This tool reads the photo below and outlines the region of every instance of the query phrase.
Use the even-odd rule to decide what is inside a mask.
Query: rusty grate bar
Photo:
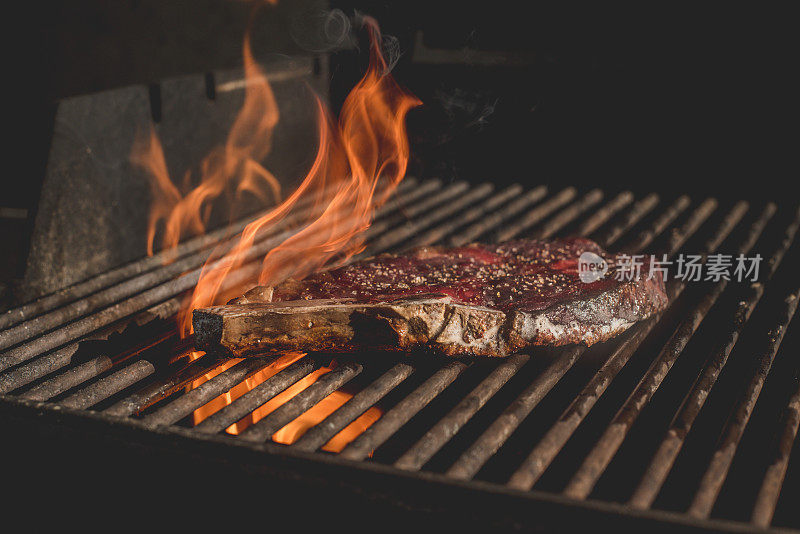
[[[493,184],[485,183],[471,190],[467,193],[440,208],[415,219],[409,221],[377,237],[363,252],[353,258],[353,261],[370,257],[378,253],[383,252],[397,245],[410,238],[420,231],[459,212],[466,207],[488,196],[494,189]]]
[[[449,245],[454,246],[461,246],[472,242],[488,232],[500,226],[506,221],[520,213],[546,196],[548,189],[544,186],[539,186],[506,205],[503,209],[487,215],[450,238]],[[548,213],[569,201],[576,193],[575,188],[567,188],[559,193],[542,205],[546,205],[548,201],[555,203],[554,207],[548,206]]]
[[[784,307],[779,323],[766,334],[766,347],[756,360],[757,366],[740,399],[723,429],[722,436],[705,471],[688,512],[690,516],[707,518],[710,514],[720,490],[725,480],[740,441],[770,370],[787,328],[795,313],[800,295],[800,289],[795,288],[784,300]]]
[[[156,369],[154,365],[146,360],[139,360],[92,384],[78,391],[59,402],[61,406],[78,409],[86,409],[137,383],[155,373]]]
[[[505,443],[508,438],[585,351],[585,347],[577,346],[561,350],[556,358],[517,398],[461,456],[448,470],[447,474],[455,478],[466,479],[472,478],[488,460]],[[704,203],[695,212],[701,216],[689,218],[683,229],[675,234],[687,238],[695,232],[710,213]],[[641,215],[637,217],[626,217],[623,223],[634,226],[647,210],[639,208]],[[616,229],[608,235],[615,239],[621,237],[625,233]],[[680,241],[674,244],[676,248],[684,242]],[[653,202],[648,199],[645,206]],[[660,220],[656,223],[661,224]]]
[[[630,210],[625,213],[622,221],[618,224],[610,228],[598,237],[598,242],[608,244],[614,243],[621,238],[625,229],[633,226],[657,206],[660,200],[659,196],[655,193],[651,193],[633,205]]]
[[[210,248],[226,241],[242,231],[246,226],[266,213],[261,212],[200,236],[195,237],[181,243],[175,249],[162,251],[155,254],[110,270],[86,280],[4,312],[0,317],[0,331],[8,328],[24,321],[28,321],[48,311],[62,307],[71,302],[154,269],[162,268],[166,264],[205,249],[207,253],[211,252]],[[398,187],[398,192],[415,188],[417,182],[413,177],[403,181]],[[304,213],[311,208],[314,200],[310,198],[298,202],[297,209]],[[432,180],[416,187],[415,191],[436,186],[440,182]],[[38,328],[33,321],[28,330]],[[330,194],[332,187],[322,195]]]
[[[560,212],[549,220],[537,230],[530,233],[530,238],[541,239],[545,239],[553,235],[566,226],[584,212],[601,201],[603,197],[603,192],[598,189],[593,189],[583,197]]]
[[[630,204],[634,199],[633,193],[629,191],[624,191],[618,195],[585,220],[576,231],[576,234],[584,236],[592,234],[623,208]]]
[[[312,372],[318,367],[318,363],[312,358],[306,356],[288,366],[263,382],[228,405],[200,422],[195,428],[200,432],[216,434],[220,432],[239,421],[276,396]]]
[[[428,405],[434,398],[452,383],[467,368],[467,364],[459,361],[453,361],[443,366],[422,384],[385,414],[375,423],[342,450],[340,456],[353,460],[363,460],[376,448],[382,444],[424,407]]]
[[[711,290],[690,311],[687,318],[681,322],[651,365],[632,394],[625,402],[563,492],[569,496],[577,498],[586,498],[624,440],[631,427],[658,388],[709,311],[727,286],[727,282],[724,278],[714,284]],[[775,212],[775,205],[769,204],[752,226],[744,241],[736,252],[746,255],[752,248]]]
[[[68,370],[44,382],[22,394],[21,398],[40,401],[48,400],[58,395],[71,388],[83,383],[92,378],[112,368],[113,364],[112,360],[108,356],[102,355]]]
[[[386,395],[412,374],[414,370],[412,366],[401,363],[393,367],[349,400],[343,405],[308,431],[292,446],[298,450],[313,451],[321,447],[340,431],[372,407]]]
[[[276,409],[264,418],[249,427],[240,434],[240,438],[249,441],[264,441],[270,438],[273,434],[304,413],[330,394],[345,384],[361,372],[364,368],[360,364],[353,362],[347,362],[320,376],[318,380]]]
[[[157,380],[108,408],[103,413],[113,416],[124,417],[130,416],[143,410],[162,399],[174,393],[188,384],[216,368],[220,363],[211,357],[203,357],[191,362],[184,363],[177,369],[170,369],[165,378]]]
[[[13,348],[0,355],[0,372],[110,324],[126,316],[187,291],[195,286],[203,268],[199,267],[186,273],[147,289],[115,304],[67,324]],[[262,239],[246,252],[244,263],[250,263],[261,259],[267,251],[295,233],[297,229],[282,231],[278,235],[271,234]],[[149,282],[156,283],[155,279],[160,280],[163,275],[154,272],[141,276]],[[177,262],[157,272],[175,271]],[[378,212],[382,214],[399,208],[395,206]],[[119,285],[108,289],[109,293],[116,292]]]
[[[631,243],[623,247],[623,251],[634,253],[644,250],[658,236],[665,230],[667,226],[689,207],[691,202],[688,196],[683,195],[675,200],[653,223],[650,228],[644,230],[637,235]]]
[[[512,238],[537,224],[569,202],[576,196],[577,192],[575,188],[569,187],[561,191],[557,194],[546,201],[538,205],[517,220],[512,224],[500,229],[496,236],[496,241],[504,241]],[[491,229],[486,227],[490,221],[486,221],[481,228],[480,235]],[[469,228],[465,234],[469,235]]]
[[[530,356],[523,354],[515,354],[500,364],[454,408],[409,449],[394,463],[395,467],[408,470],[418,470],[440,450],[486,403],[498,390],[528,362]]]
[[[519,196],[523,190],[519,184],[515,184],[496,194],[495,194],[484,202],[473,207],[461,213],[458,217],[448,221],[416,237],[407,244],[403,246],[402,250],[406,250],[417,247],[437,242],[447,237],[460,227],[479,219],[488,213],[493,211],[513,198]]]
[[[758,527],[767,528],[771,523],[784,481],[792,449],[800,424],[800,377],[795,376],[798,387],[790,398],[783,415],[782,422],[775,448],[774,456],[767,469],[754,506],[751,518],[751,522]]]
[[[225,392],[229,390],[249,376],[263,369],[272,363],[272,358],[246,358],[235,365],[167,404],[144,418],[144,422],[152,426],[173,424],[192,413],[196,409]]]
[[[748,320],[764,293],[766,283],[772,279],[785,254],[793,243],[800,224],[800,209],[795,220],[787,227],[785,237],[768,261],[763,282],[756,282],[750,285],[746,296],[738,301],[732,316],[736,318],[729,326],[721,344],[713,352],[673,420],[667,432],[646,470],[629,503],[636,508],[646,508],[651,506],[683,445],[685,439],[716,381],[726,364],[729,356]]]
[[[454,199],[466,192],[469,188],[469,184],[465,182],[455,182],[443,188],[431,196],[419,202],[409,206],[390,217],[386,217],[382,220],[373,222],[370,226],[364,233],[365,239],[370,240],[416,217],[436,208],[441,205]]]

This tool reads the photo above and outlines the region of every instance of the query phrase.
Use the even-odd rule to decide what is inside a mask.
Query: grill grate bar
[[[113,367],[113,361],[107,356],[101,355],[75,367],[44,382],[24,393],[20,397],[30,400],[41,401],[46,401],[62,393],[99,375]]]
[[[622,237],[624,233],[634,226],[651,211],[657,206],[660,200],[657,194],[651,193],[633,205],[630,210],[626,212],[622,220],[616,225],[611,227],[597,238],[597,242],[604,246],[609,246],[615,243]]]
[[[26,343],[15,347],[0,355],[0,372],[43,353],[112,323],[126,316],[192,289],[196,284],[204,267],[199,267],[189,272],[155,286],[135,295],[40,336]],[[284,230],[276,235],[271,233],[261,238],[245,253],[244,266],[236,276],[245,279],[250,278],[251,273],[244,272],[248,265],[252,270],[267,251],[296,233],[298,229]],[[397,205],[380,209],[379,213],[383,215],[398,209]],[[177,307],[170,315],[176,314],[180,307],[180,301],[176,301],[169,307]],[[236,285],[233,280],[226,279],[225,284],[229,286]],[[212,264],[215,265],[224,260],[218,259]],[[174,263],[169,268],[174,268]]]
[[[264,441],[270,438],[273,434],[310,409],[320,401],[339,388],[361,372],[363,368],[360,364],[353,362],[347,362],[324,374],[314,383],[280,406],[267,416],[246,429],[239,438],[250,441]]]
[[[585,347],[577,346],[561,350],[556,358],[481,435],[456,461],[447,471],[448,476],[461,479],[471,479],[496,451],[505,443],[508,438],[585,351]],[[691,217],[677,234],[688,238],[706,218]],[[624,222],[633,227],[647,210],[641,208],[634,210],[643,214],[638,217],[626,217]],[[637,204],[645,207],[653,203],[647,197]],[[701,206],[695,212],[708,216],[707,209]],[[620,237],[625,233],[615,230],[607,235]],[[681,241],[674,243],[676,247],[682,245]],[[687,228],[693,232],[687,232]]]
[[[442,367],[411,393],[385,414],[375,423],[353,441],[339,453],[342,457],[353,460],[363,460],[375,449],[382,444],[415,415],[426,406],[443,391],[467,368],[467,364],[459,361],[453,361]]]
[[[304,355],[278,360],[273,355],[236,361],[210,354],[194,361],[177,356],[188,352],[191,339],[180,345],[166,322],[182,309],[184,291],[161,294],[160,300],[138,300],[135,308],[125,296],[89,330],[55,344],[50,335],[106,310],[72,318],[82,283],[17,308],[29,310],[23,320],[0,314],[0,326],[12,325],[9,344],[25,325],[45,324],[64,314],[62,325],[0,353],[0,395],[11,391],[20,399],[50,402],[69,409],[101,409],[103,415],[126,417],[148,411],[136,425],[172,426],[168,431],[202,440],[260,416],[263,406],[288,389],[316,380],[231,440],[249,448],[268,439],[363,372],[361,365],[345,359],[326,373],[319,357]],[[423,471],[432,459],[459,452],[445,446],[479,423],[478,436],[450,466],[444,476],[471,480],[499,450],[498,463],[486,467],[486,478],[510,458],[502,447],[538,407],[546,412],[555,406],[543,401],[552,392],[569,405],[537,443],[506,484],[513,489],[531,489],[552,464],[607,390],[628,396],[609,424],[601,417],[603,437],[585,445],[593,447],[567,485],[564,495],[585,500],[631,434],[631,428],[673,365],[720,298],[732,292],[731,284],[716,283],[688,305],[688,317],[677,317],[678,327],[658,332],[668,338],[653,362],[633,359],[655,328],[665,328],[664,312],[640,323],[618,339],[588,383],[574,384],[586,346],[562,347],[533,379],[506,386],[531,360],[528,354],[516,354],[499,361],[477,379],[468,394],[453,385],[470,365],[470,359],[443,360],[420,386],[408,384],[407,377],[422,371],[412,362],[394,363],[321,421],[307,429],[290,448],[308,453],[327,448],[325,444],[404,383],[415,388],[340,452],[344,459],[363,460],[409,424],[425,435],[400,451],[392,467],[410,472]],[[534,238],[549,238],[569,228],[572,234],[591,235],[603,247],[637,255],[660,237],[666,256],[672,256],[702,229],[712,236],[700,247],[705,258],[736,233],[736,244],[754,246],[777,208],[770,204],[745,228],[738,228],[749,207],[744,201],[735,205],[712,227],[703,227],[717,207],[716,199],[708,199],[693,208],[688,196],[670,197],[669,206],[655,193],[637,200],[628,190],[606,200],[599,188],[578,195],[576,188],[566,188],[548,197],[544,185],[526,192],[518,183],[498,192],[489,184],[425,182],[418,185],[405,179],[398,189],[405,191],[377,212],[372,225],[363,235],[368,248],[354,260],[379,252],[400,250],[442,242],[458,246],[487,235],[505,240],[523,233]],[[657,453],[644,459],[651,461],[625,509],[649,508],[663,485],[693,423],[710,391],[766,290],[764,281],[746,287],[742,299],[723,311],[736,319],[721,328],[720,337],[678,408]],[[727,478],[739,445],[753,411],[800,296],[797,287],[786,300],[781,321],[774,319],[752,375],[743,376],[749,386],[735,406],[697,491],[689,515],[706,521]],[[800,390],[789,399],[776,433],[775,449],[763,473],[751,520],[753,526],[769,527],[783,487],[791,451],[800,423]],[[101,294],[152,270],[168,268],[150,258],[106,272],[84,282]],[[135,323],[146,328],[148,354],[141,347],[118,354],[102,353],[84,341],[105,339]],[[800,229],[800,208],[779,244],[766,262],[766,280],[770,282]],[[182,260],[230,237],[243,221],[223,231],[187,241],[174,254]],[[609,387],[630,361],[650,366],[631,377],[636,385],[623,391]],[[190,428],[182,427],[187,416],[223,396],[231,402]],[[524,389],[510,404],[497,407],[501,415],[486,423],[483,413],[493,397],[516,395],[517,387]],[[261,265],[257,253],[234,273],[236,286],[249,280]],[[439,397],[452,407],[443,418],[425,409]],[[667,290],[673,304],[687,284],[670,283]],[[625,417],[626,428],[609,439],[614,424]],[[141,288],[145,294],[182,277],[174,274],[169,282]],[[244,384],[259,384],[231,401]],[[180,391],[202,376],[204,383],[190,390]],[[572,386],[581,391],[576,396],[562,399]],[[593,463],[585,481],[578,479],[588,463]],[[573,366],[576,376],[561,380]],[[207,380],[203,374],[220,373]]]
[[[229,405],[221,409],[202,421],[195,429],[204,433],[217,434],[242,419],[294,384],[314,371],[319,365],[313,358],[306,356],[288,366],[280,371],[234,401]]]
[[[173,297],[148,308],[126,319],[115,322],[114,312],[117,307],[125,307],[125,312],[116,315],[126,315],[148,305],[147,300],[158,301],[165,288],[169,291],[169,283],[152,289],[115,306],[98,313],[99,325],[107,325],[94,332],[91,322],[77,326],[84,332],[92,333],[51,353],[47,354],[9,372],[10,377],[8,383],[19,387],[68,365],[80,348],[80,343],[91,340],[104,340],[113,334],[121,331],[133,324],[143,325],[155,319],[167,319],[175,316],[182,308],[182,298]],[[222,284],[222,291],[226,291],[251,279],[257,274],[258,262],[252,262],[229,274]],[[24,345],[5,353],[0,358],[0,372],[14,365],[25,362],[37,356],[36,350],[26,354]],[[0,378],[0,385],[6,382],[4,373]],[[48,334],[39,339],[47,338]],[[44,342],[51,343],[52,339]],[[186,283],[179,279],[179,283]]]
[[[795,313],[800,295],[800,290],[795,289],[785,298],[781,321],[767,333],[767,345],[758,358],[756,369],[726,424],[709,464],[703,476],[688,512],[690,516],[707,518],[710,514],[717,497],[726,477],[740,441],[770,370],[787,328]]]
[[[528,207],[544,198],[548,189],[544,186],[539,186],[506,205],[503,209],[487,215],[450,238],[449,242],[450,246],[461,246],[472,242],[487,232],[500,226],[510,218],[520,213]],[[576,193],[575,188],[567,188],[553,197],[560,206],[569,201]]]
[[[537,239],[545,239],[553,235],[574,220],[582,213],[601,201],[603,197],[603,192],[598,189],[593,189],[582,198],[557,214],[537,230],[531,233],[530,237]]]
[[[646,508],[651,506],[666,478],[693,424],[723,368],[740,335],[751,315],[764,293],[765,283],[772,279],[782,259],[794,241],[800,222],[800,209],[794,221],[787,228],[785,237],[767,262],[767,268],[763,282],[755,282],[749,286],[747,295],[736,303],[732,316],[736,318],[731,324],[723,342],[712,353],[700,374],[675,417],[646,470],[629,503],[636,508]]]
[[[493,184],[485,183],[473,189],[459,198],[438,209],[418,218],[409,221],[383,234],[368,245],[366,249],[351,260],[355,261],[370,257],[397,245],[424,229],[457,213],[466,207],[487,196],[494,190]]]
[[[423,240],[419,239],[417,245],[427,245],[432,243],[427,239],[439,236],[447,236],[441,232],[441,230],[450,227],[452,223],[447,222],[433,227],[430,231],[427,238]],[[497,197],[504,194],[502,193],[489,198],[488,200],[472,208],[467,211],[477,210],[486,211],[487,208],[495,207],[501,203],[496,201]],[[346,411],[344,405],[332,415],[332,417],[335,413],[337,421],[340,417],[343,420],[351,416],[347,415],[356,408],[353,407],[359,406],[356,404],[345,403],[348,404]],[[473,203],[471,199],[467,199],[463,204],[468,206]],[[319,439],[323,431],[319,430],[320,434],[312,433],[312,436],[318,436],[314,439]],[[425,222],[420,225],[418,221],[413,221],[409,224],[424,226]],[[388,392],[388,390],[380,395],[381,396]],[[324,444],[327,440],[321,443],[320,445]],[[308,448],[309,445],[302,445]],[[466,197],[469,195],[465,195],[462,200]],[[437,216],[437,219],[442,217]],[[328,428],[332,428],[329,425]],[[266,437],[262,438],[266,440]]]
[[[800,424],[800,379],[795,378],[799,386],[791,397],[782,417],[782,426],[778,436],[773,459],[767,468],[762,485],[758,494],[751,518],[751,522],[757,526],[767,528],[771,523],[782,488],[792,449]]]
[[[450,197],[458,194],[462,192],[464,188],[459,184],[455,184],[450,190],[445,192],[444,196],[440,195],[433,200],[437,201],[433,204],[437,204],[441,202],[445,201]],[[407,212],[406,216],[410,215]],[[416,204],[415,208],[418,206]],[[430,206],[427,207],[430,208]]]
[[[237,241],[238,237],[229,235],[226,239],[221,240],[213,250],[201,250],[172,262],[168,260],[175,257],[166,252],[163,260],[167,260],[159,269],[149,271],[96,292],[52,311],[28,320],[0,332],[0,350],[13,346],[58,327],[68,322],[142,291],[173,279],[185,272],[199,267],[213,254],[217,255],[231,249]],[[282,222],[258,237],[259,241],[275,235],[280,228],[295,226],[313,215],[320,208],[308,198],[296,213],[290,215]]]
[[[101,374],[119,364],[163,342],[174,338],[174,332],[166,332],[154,339],[141,344],[112,358],[102,355],[68,370],[63,373],[43,382],[37,386],[20,395],[24,399],[44,401],[48,400]],[[11,389],[15,389],[21,386],[20,382],[30,383],[45,371],[54,365],[50,358],[44,357],[33,361],[27,365],[8,374],[11,379],[20,377],[25,378],[14,381],[10,380],[4,384]],[[71,360],[72,354],[59,352],[57,357],[59,366],[54,370],[67,365]],[[24,373],[30,371],[29,375]],[[1,376],[5,379],[6,375]]]
[[[108,376],[89,385],[59,402],[61,406],[78,409],[86,409],[104,400],[155,373],[156,369],[152,363],[146,360],[139,360]]]
[[[72,357],[79,347],[79,342],[68,346],[50,355],[45,356],[0,376],[0,391],[11,391],[66,366],[72,361]],[[383,213],[379,213],[377,217],[383,217],[405,206],[409,201],[438,187],[441,182],[435,181],[430,185],[426,184],[402,197],[398,197],[393,205],[387,206]],[[69,376],[73,381],[68,383],[66,378],[58,378],[57,384],[65,384],[58,392],[62,392],[107,370],[107,367],[99,368],[95,367],[93,373],[87,371],[92,367],[87,365],[82,370],[87,372],[81,374],[73,373]],[[179,310],[182,304],[180,299],[173,298],[158,305],[159,311],[156,315],[163,316],[175,315]],[[252,277],[252,272],[243,267],[225,281],[225,287],[235,286]],[[118,327],[112,327],[95,334],[91,338],[105,338],[111,333],[118,330]],[[149,319],[155,314],[152,308],[141,314],[143,319]],[[251,264],[250,270],[256,266]],[[456,188],[456,193],[462,189]]]
[[[151,383],[140,390],[114,404],[102,412],[108,415],[122,417],[130,416],[143,410],[177,391],[191,382],[216,368],[220,363],[212,357],[203,357],[193,361],[182,361],[179,368],[165,373],[166,377]]]
[[[349,400],[321,422],[310,429],[292,446],[297,449],[312,452],[326,444],[330,439],[374,405],[412,374],[414,370],[412,366],[401,363],[393,367]]]
[[[74,355],[78,350],[78,344],[76,343],[45,355],[31,362],[16,368],[6,373],[0,374],[0,393],[7,393],[24,386],[42,377],[52,373],[66,366],[71,362]]]
[[[583,211],[590,206],[596,204],[602,197],[602,193],[596,190],[589,193],[583,200],[576,203],[579,209],[575,209],[575,206],[571,206],[562,212],[553,219],[558,222],[557,224],[550,226],[552,232],[565,225],[582,211]],[[429,244],[424,241],[420,240],[416,245]],[[629,224],[634,224],[639,219],[631,219]],[[383,440],[388,439],[388,436]]]
[[[144,418],[145,423],[154,426],[173,424],[192,413],[196,409],[225,392],[249,376],[268,366],[271,362],[271,358],[247,358],[197,387],[186,393]]]
[[[683,195],[677,199],[652,224],[651,227],[640,232],[632,242],[623,248],[632,253],[640,252],[650,245],[654,239],[658,236],[684,211],[688,208],[691,202],[688,196]]]
[[[727,280],[721,279],[693,308],[679,325],[652,363],[632,394],[624,403],[602,436],[563,491],[566,495],[577,498],[586,498],[623,442],[633,424],[658,388],[707,314],[727,286]],[[775,205],[769,204],[753,225],[743,243],[738,249],[738,253],[745,254],[750,251],[775,211]]]
[[[500,364],[454,408],[432,428],[394,463],[395,467],[408,470],[418,470],[440,450],[488,401],[498,390],[528,362],[530,356],[523,354],[515,354]]]
[[[593,233],[624,207],[633,202],[634,196],[632,192],[628,191],[624,191],[618,195],[585,220],[576,231],[577,235],[585,236]]]
[[[590,381],[581,391],[539,442],[508,481],[510,487],[526,490],[531,488],[544,472],[605,391],[610,383],[627,363],[649,333],[658,322],[662,313],[639,324],[637,329],[615,349]],[[743,204],[738,204],[728,215],[714,234],[724,237],[711,241],[721,242],[732,230],[744,214],[747,207]],[[679,231],[675,234],[684,238],[672,242],[669,255],[674,255],[693,232]],[[684,285],[673,279],[667,288],[671,303],[679,295]],[[691,216],[683,227],[698,227],[701,223]],[[704,203],[695,212],[710,215],[707,206],[714,204]]]
[[[113,324],[95,332],[89,336],[17,368],[0,375],[0,393],[5,393],[16,389],[68,365],[79,348],[80,341],[104,339],[121,329],[120,325]],[[399,210],[418,197],[436,190],[441,186],[441,181],[433,180],[401,196],[395,197],[394,201],[376,214],[377,221]],[[171,298],[136,315],[130,322],[141,324],[148,322],[155,317],[172,317],[179,312],[183,304],[181,298]],[[12,355],[6,354],[0,355],[0,372],[34,357],[36,353]],[[241,272],[233,272],[223,285],[223,289],[235,286],[252,276],[245,268],[254,269],[254,264],[242,268]],[[405,188],[398,187],[398,191]],[[412,181],[410,185],[417,183]]]
[[[661,253],[670,256],[676,253],[685,243],[688,239],[698,231],[703,224],[717,208],[718,202],[712,198],[708,198],[700,206],[691,213],[684,225],[679,228],[675,228],[668,234],[668,241]],[[737,207],[734,207],[724,224],[736,224],[744,213],[744,208],[737,212]]]
[[[436,242],[444,239],[458,228],[479,219],[484,215],[494,210],[511,199],[518,196],[523,190],[519,184],[515,184],[511,186],[487,199],[486,202],[479,204],[463,212],[457,217],[423,233],[402,247],[402,251]]]
[[[508,225],[498,231],[495,240],[502,242],[515,236],[534,226],[540,222],[573,199],[577,193],[576,189],[572,187],[568,187],[546,201],[538,205],[517,220],[514,224]],[[493,221],[482,221],[479,225],[482,230],[479,235],[487,232],[492,227],[488,227],[488,223]],[[472,239],[468,237],[471,232],[468,228],[462,239],[462,244],[467,243]],[[498,221],[498,224],[502,223],[505,219]],[[470,239],[465,242],[463,239]]]
[[[0,331],[23,321],[27,321],[41,314],[62,306],[72,301],[133,277],[140,275],[150,270],[159,268],[166,264],[203,249],[208,249],[239,233],[249,224],[264,214],[264,212],[247,217],[224,227],[179,243],[174,249],[162,251],[155,254],[132,262],[97,275],[91,278],[9,310],[0,315]],[[414,178],[403,180],[397,191],[404,187],[411,188],[417,183]],[[304,210],[310,207],[312,199],[298,202],[297,209]],[[429,181],[419,187],[427,186]]]
[[[469,189],[469,184],[465,182],[456,182],[443,188],[428,198],[420,202],[406,207],[406,208],[390,217],[386,217],[382,220],[373,222],[364,232],[365,239],[369,240],[393,229],[399,225],[420,215],[430,211],[445,203],[454,199]]]

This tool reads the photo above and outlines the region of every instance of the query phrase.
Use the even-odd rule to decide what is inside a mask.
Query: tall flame
[[[162,249],[172,250],[187,233],[204,234],[214,200],[224,195],[230,207],[231,216],[235,214],[236,202],[247,192],[254,195],[265,205],[271,200],[280,201],[280,183],[261,163],[271,150],[274,129],[280,116],[273,92],[265,74],[254,60],[248,32],[244,40],[243,53],[246,82],[244,103],[235,120],[224,144],[214,147],[199,165],[200,183],[191,187],[192,176],[190,170],[185,173],[181,189],[175,186],[170,178],[160,141],[152,124],[147,135],[139,132],[133,145],[131,161],[146,172],[150,180],[153,202],[148,223],[147,253],[153,255],[155,237],[159,224],[163,221]]]
[[[223,287],[234,285],[228,275],[244,266],[246,270],[259,267],[251,252],[256,240],[292,213],[300,230],[267,253],[261,262],[257,282],[272,286],[290,273],[299,279],[335,260],[345,260],[364,249],[364,232],[371,223],[375,209],[383,204],[405,175],[410,152],[404,119],[409,110],[422,103],[395,83],[381,51],[381,34],[374,18],[362,18],[370,41],[370,61],[365,75],[348,95],[337,122],[319,98],[315,98],[319,142],[315,159],[299,187],[279,205],[246,227],[237,243],[229,251],[219,248],[211,253],[189,303],[179,316],[182,335],[191,331],[191,310],[224,300]],[[249,191],[266,203],[270,195],[277,200],[280,192],[276,178],[260,164],[269,152],[279,112],[267,77],[253,59],[248,30],[244,44],[246,84],[245,101],[224,144],[213,149],[200,165],[200,184],[190,188],[191,176],[187,171],[181,189],[175,186],[169,176],[163,150],[154,129],[138,137],[131,155],[134,163],[148,172],[154,199],[148,227],[148,253],[152,254],[158,226],[163,222],[162,248],[173,249],[187,232],[202,233],[207,225],[213,200],[224,195],[230,199]],[[275,442],[290,444],[353,397],[345,391],[335,391],[272,436]],[[195,425],[300,358],[304,354],[287,354],[194,412]],[[238,422],[225,429],[234,435],[261,419],[332,369],[322,366]],[[338,451],[377,420],[382,412],[374,406],[338,433],[322,449]],[[241,360],[231,359],[188,386],[193,389]],[[312,206],[301,214],[296,209],[299,203]],[[190,358],[202,356],[197,351]]]
[[[409,147],[404,119],[409,110],[421,102],[402,89],[389,74],[387,64],[381,52],[381,36],[376,20],[365,16],[364,21],[370,40],[370,59],[367,72],[346,98],[338,122],[333,120],[320,99],[316,98],[319,144],[315,159],[307,175],[295,192],[280,205],[246,227],[238,243],[218,261],[206,264],[191,299],[181,318],[184,335],[191,330],[191,310],[213,304],[219,299],[221,285],[230,272],[239,268],[249,259],[247,254],[261,232],[272,227],[289,214],[301,199],[312,198],[323,204],[301,226],[301,230],[267,253],[262,262],[259,283],[267,286],[279,282],[290,272],[294,277],[301,278],[327,264],[332,258],[345,259],[364,249],[363,231],[370,225],[375,209],[384,203],[405,174],[409,155]],[[379,179],[384,179],[387,186],[377,190]]]

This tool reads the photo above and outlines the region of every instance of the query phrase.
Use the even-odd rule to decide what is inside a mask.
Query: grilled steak
[[[421,248],[404,255],[384,255],[314,275],[302,281],[291,279],[275,287],[257,287],[227,305],[194,310],[195,343],[203,350],[222,350],[239,356],[267,350],[342,351],[369,348],[409,350],[423,349],[448,355],[470,354],[505,357],[528,345],[592,344],[614,336],[666,306],[667,300],[661,272],[648,273],[648,265],[642,265],[640,275],[629,280],[618,280],[614,268],[621,258],[606,254],[595,242],[582,238],[548,241],[522,240],[493,245],[476,244],[458,248]],[[579,258],[585,251],[606,259],[609,267],[606,273],[597,272],[588,282],[579,273]]]

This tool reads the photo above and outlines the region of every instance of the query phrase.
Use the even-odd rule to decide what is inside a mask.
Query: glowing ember
[[[193,421],[195,425],[231,403],[306,354],[300,353],[285,355],[225,393],[209,402],[194,412]],[[296,442],[307,430],[320,422],[352,398],[352,394],[341,391],[334,391],[305,413],[276,432],[272,437],[273,441],[287,445]],[[308,375],[242,419],[227,428],[226,432],[236,435],[263,418],[314,383],[324,374],[331,371],[332,367],[322,367]],[[380,418],[382,412],[374,406],[335,435],[321,449],[337,453]],[[242,359],[231,359],[193,382],[189,389],[195,388],[238,363]]]

